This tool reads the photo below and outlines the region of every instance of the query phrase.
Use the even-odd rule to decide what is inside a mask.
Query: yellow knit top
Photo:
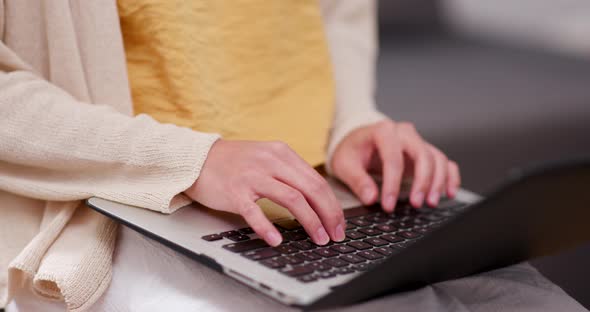
[[[303,0],[211,0],[118,0],[118,7],[126,53],[128,70],[135,112],[148,114],[161,122],[171,123],[205,132],[218,132],[226,139],[277,140],[285,141],[311,165],[319,165],[325,160],[326,146],[333,115],[334,92],[330,60],[317,1]]]

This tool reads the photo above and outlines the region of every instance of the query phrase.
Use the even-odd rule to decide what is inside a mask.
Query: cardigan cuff
[[[155,129],[154,133],[150,134],[138,144],[133,154],[140,158],[137,163],[141,164],[140,168],[131,167],[125,177],[127,185],[124,191],[110,191],[95,195],[110,200],[157,211],[164,213],[171,213],[193,201],[182,193],[191,186],[199,176],[212,145],[220,138],[219,134],[202,133],[187,128],[183,128],[168,124],[159,124]],[[145,168],[146,164],[150,168]]]
[[[331,160],[336,149],[339,144],[349,133],[358,128],[376,123],[386,119],[389,117],[374,109],[369,109],[371,110],[349,112],[344,116],[335,122],[333,129],[332,129],[328,146],[327,157],[325,167],[328,174],[332,175]]]

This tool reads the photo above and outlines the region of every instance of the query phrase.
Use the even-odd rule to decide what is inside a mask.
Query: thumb
[[[372,177],[368,173],[361,160],[349,154],[347,156],[341,159],[334,159],[333,164],[333,170],[337,178],[346,184],[361,201],[363,204],[368,205],[375,203],[378,197],[378,187]]]

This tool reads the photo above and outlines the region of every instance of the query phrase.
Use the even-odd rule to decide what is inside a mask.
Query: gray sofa
[[[426,138],[444,150],[461,165],[465,188],[483,193],[499,182],[510,168],[537,162],[590,154],[590,62],[527,49],[459,37],[448,33],[438,18],[436,2],[423,0],[414,2],[402,1],[381,3],[381,47],[378,71],[379,82],[377,99],[380,109],[395,119],[412,121]],[[590,293],[586,289],[586,281],[590,274],[590,243],[589,245],[562,254],[533,261],[537,268],[585,306],[590,308]],[[555,207],[564,212],[568,207]]]

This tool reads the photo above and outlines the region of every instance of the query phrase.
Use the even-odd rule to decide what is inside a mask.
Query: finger
[[[348,186],[364,205],[370,205],[376,202],[378,195],[378,187],[373,178],[370,176],[365,167],[362,160],[354,155],[349,155],[351,156],[341,159],[337,165],[340,169],[338,171],[337,177]]]
[[[281,162],[280,166],[274,168],[274,176],[279,180],[291,187],[301,192],[313,210],[319,217],[325,229],[328,233],[331,239],[335,241],[341,241],[345,239],[345,231],[346,225],[342,208],[333,191],[324,178],[311,167],[291,149],[287,149],[281,153]]]
[[[435,147],[431,145],[427,145],[430,151],[434,161],[434,165],[432,179],[430,187],[429,193],[427,200],[428,204],[432,207],[436,207],[439,202],[441,194],[443,194],[447,178],[448,160],[446,156]]]
[[[252,229],[271,246],[278,246],[282,241],[281,235],[274,225],[268,220],[260,208],[255,202],[254,200],[244,200],[240,206],[238,210],[240,214],[245,220]]]
[[[285,184],[280,181],[269,178],[258,182],[253,191],[261,197],[267,198],[280,205],[288,209],[305,229],[314,242],[319,245],[323,245],[328,243],[330,239],[318,216],[308,203],[302,194],[295,189]]]
[[[432,178],[433,170],[433,159],[424,142],[412,125],[403,123],[403,125],[399,125],[400,129],[399,133],[402,140],[404,153],[409,157],[414,169],[412,187],[410,193],[410,201],[413,206],[417,208],[422,206],[424,201],[425,195],[429,189]]]
[[[396,133],[395,124],[391,123],[378,129],[375,140],[381,161],[382,173],[382,182],[381,201],[383,209],[387,212],[393,212],[398,198],[403,174],[403,155],[401,149],[400,142]]]
[[[456,195],[459,188],[461,184],[461,180],[460,171],[458,166],[456,162],[452,161],[448,161],[447,166],[448,169],[447,194],[450,198],[454,198]]]

